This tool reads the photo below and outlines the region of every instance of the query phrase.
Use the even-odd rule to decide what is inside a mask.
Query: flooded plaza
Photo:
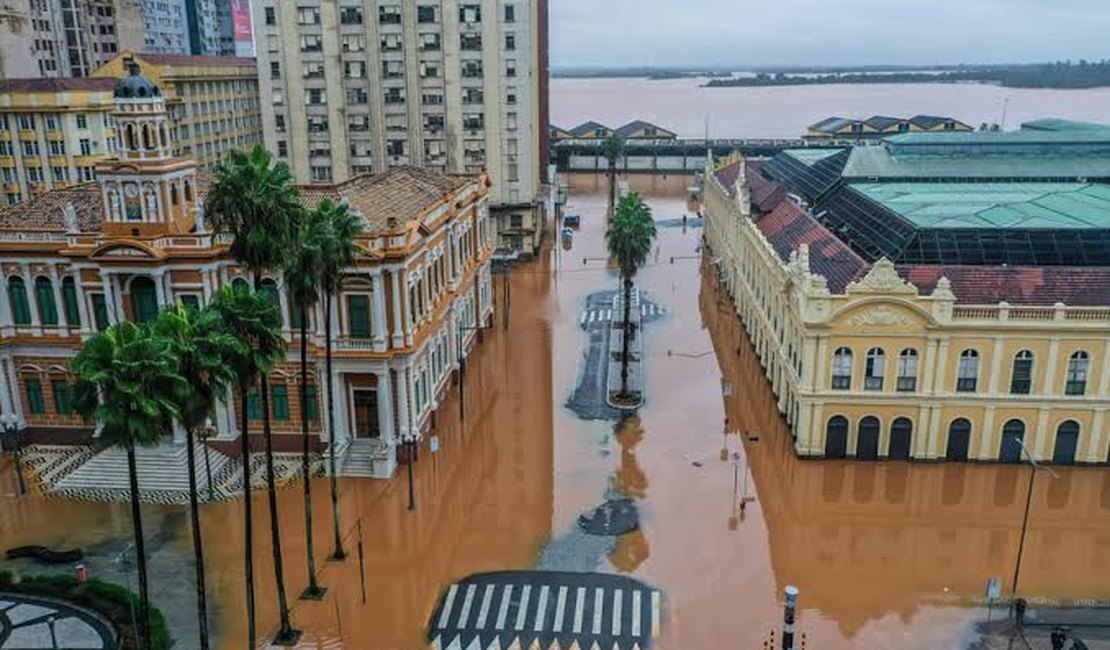
[[[305,633],[300,647],[366,650],[413,650],[427,646],[428,624],[447,587],[476,573],[533,569],[617,573],[651,585],[663,594],[663,623],[654,647],[672,650],[761,647],[770,630],[781,630],[781,593],[788,583],[800,588],[798,625],[813,649],[958,647],[973,622],[987,616],[980,602],[988,579],[998,577],[1009,594],[1025,503],[1029,466],[797,460],[790,435],[728,297],[703,270],[699,227],[681,227],[687,178],[634,177],[632,187],[646,192],[659,227],[658,248],[635,281],[662,314],[644,325],[645,405],[627,421],[580,418],[567,404],[582,375],[590,340],[583,326],[587,295],[617,289],[617,272],[605,263],[604,181],[591,176],[571,179],[567,213],[583,217],[570,247],[550,246],[542,256],[493,281],[497,312],[466,367],[464,421],[456,388],[437,410],[434,433],[441,447],[434,454],[425,442],[414,468],[416,510],[410,512],[404,467],[392,480],[342,479],[339,496],[348,560],[329,563],[330,513],[326,478],[313,484],[316,555],[326,595],[321,602],[293,600],[293,624]],[[1105,468],[1065,467],[1037,475],[1017,592],[1038,601],[1067,604],[1110,596],[1110,474]],[[30,543],[89,549],[92,571],[125,582],[130,523],[126,506],[29,497],[0,499],[0,537],[5,548]],[[246,635],[241,502],[207,505],[202,512],[216,648],[242,649]],[[189,533],[184,508],[145,506],[154,601],[167,614],[179,648],[196,648]],[[290,487],[279,492],[287,590],[294,599],[306,585],[302,493]],[[272,634],[277,618],[264,492],[254,493],[255,561],[259,631]],[[640,529],[614,538],[579,533],[578,518],[615,495],[637,503]]]

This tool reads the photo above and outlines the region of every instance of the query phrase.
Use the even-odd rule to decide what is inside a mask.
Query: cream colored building
[[[308,0],[296,3],[271,0],[253,2],[259,82],[267,147],[288,162],[300,182],[341,182],[359,173],[381,172],[398,165],[415,165],[453,173],[476,173],[485,170],[491,181],[491,205],[497,220],[501,247],[533,253],[540,239],[547,164],[546,67],[547,0],[508,2],[500,0],[365,0],[341,3],[334,0]]]
[[[1061,176],[1060,185],[1026,185],[1032,181],[1011,178],[1008,185],[944,185],[941,159],[925,160],[937,178],[909,187],[890,181],[880,193],[854,182],[852,158],[832,185],[818,188],[816,206],[809,207],[800,185],[779,174],[785,165],[809,173],[822,158],[814,153],[785,153],[791,160],[763,163],[758,170],[738,156],[705,168],[704,196],[708,253],[753,344],[800,456],[1019,462],[1025,458],[1019,439],[1036,459],[1049,462],[1107,463],[1110,392],[1110,269],[1104,265],[1069,266],[1088,253],[1081,246],[1056,265],[893,263],[883,255],[870,259],[883,236],[877,231],[862,238],[860,224],[844,212],[862,206],[888,221],[929,204],[933,215],[957,214],[958,206],[943,202],[953,195],[977,202],[976,220],[993,208],[1033,215],[1050,202],[1055,212],[1080,211],[1096,238],[1110,221],[1110,187],[1093,182],[1062,183],[1063,172],[1044,168],[1058,162],[1031,160],[1021,174]],[[1099,177],[1105,155],[1071,156],[1072,173]],[[1013,175],[1021,152],[1008,159],[986,157],[978,174],[1000,165]],[[1013,225],[1004,229],[1012,242],[1024,231]],[[1013,196],[1027,190],[1040,198],[1028,202]],[[912,141],[935,147],[935,138]],[[961,170],[977,161],[963,158]],[[1097,148],[1089,138],[1082,145]]]

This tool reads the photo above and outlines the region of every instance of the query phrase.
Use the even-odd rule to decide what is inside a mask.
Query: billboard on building
[[[232,0],[232,16],[235,44],[235,55],[241,57],[255,57],[250,0]]]

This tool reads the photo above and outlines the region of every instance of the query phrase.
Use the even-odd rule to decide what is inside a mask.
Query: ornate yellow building
[[[70,403],[68,363],[85,338],[121,319],[144,321],[172,303],[204,304],[221,285],[246,281],[245,272],[227,254],[229,240],[214,236],[205,224],[203,204],[207,183],[193,159],[173,155],[165,100],[159,87],[134,68],[113,87],[117,155],[97,163],[97,181],[47,192],[19,205],[0,210],[0,262],[5,288],[0,304],[0,403],[4,416],[26,424],[30,442],[86,443],[95,433],[74,414]],[[396,464],[394,448],[400,438],[425,432],[454,372],[477,340],[478,328],[493,315],[490,267],[495,235],[487,209],[488,179],[483,175],[450,175],[401,166],[378,176],[358,176],[342,184],[301,186],[301,198],[309,208],[325,198],[345,202],[365,220],[366,232],[359,240],[360,256],[335,300],[336,441],[359,452],[360,462],[349,471],[375,476],[390,476]],[[323,309],[317,304],[310,326],[311,384],[308,403],[301,404],[294,354],[272,374],[271,415],[278,433],[299,433],[301,408],[307,409],[322,443],[328,438],[320,423],[323,329]],[[238,402],[219,405],[213,424],[218,447],[238,436]],[[286,338],[293,344],[296,329],[279,273],[262,281],[281,303]],[[259,418],[257,395],[245,405],[251,419]],[[279,440],[278,448],[294,448],[296,437]]]
[[[1110,186],[1088,180],[1109,175],[1110,130],[1097,136],[1037,136],[1022,130],[1014,133],[899,136],[881,146],[856,149],[787,151],[770,161],[751,165],[738,156],[705,168],[704,195],[708,252],[754,345],[800,456],[1020,462],[1024,447],[1038,460],[1061,463],[1106,463],[1108,459],[1107,410],[1110,405],[1110,275],[1105,241],[1110,225]],[[1042,156],[1045,146],[1056,147],[1057,158]]]

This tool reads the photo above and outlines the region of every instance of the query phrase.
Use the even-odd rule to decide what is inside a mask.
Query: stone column
[[[411,424],[409,416],[409,393],[408,368],[404,365],[397,370],[397,384],[396,388],[398,407],[398,426],[397,433],[401,438],[411,435]]]
[[[80,333],[83,338],[90,336],[95,329],[95,324],[90,316],[87,301],[87,295],[80,269],[72,270],[72,276],[74,280],[78,310],[78,314],[80,319]]]
[[[930,405],[922,404],[919,408],[919,414],[914,433],[914,437],[911,456],[922,459],[930,457],[930,451],[937,433],[929,425]]]
[[[371,275],[372,292],[371,297],[371,319],[373,348],[375,352],[383,352],[388,348],[387,333],[387,325],[385,319],[386,304],[384,290],[384,285],[381,269],[376,269]]]
[[[14,333],[14,319],[10,303],[10,299],[8,290],[7,277],[0,273],[0,276],[3,280],[3,285],[0,289],[2,293],[2,297],[0,297],[0,327],[2,325],[3,335],[11,337]]]
[[[402,289],[399,270],[395,268],[390,271],[391,281],[392,303],[392,318],[393,322],[392,345],[395,348],[404,347],[404,335],[401,293]]]
[[[119,318],[117,310],[116,295],[113,287],[112,274],[108,271],[102,269],[100,272],[108,321],[109,325],[115,324],[119,322]]]
[[[10,389],[13,384],[10,384],[8,380],[7,367],[10,362],[7,360],[0,360],[0,366],[3,370],[0,374],[0,405],[3,415],[14,414],[12,403],[12,394]]]
[[[1050,342],[1045,373],[1044,385],[1040,392],[1047,396],[1053,396],[1061,394],[1056,384],[1057,368],[1059,361],[1060,337],[1051,337]]]
[[[393,394],[390,370],[387,368],[377,374],[378,385],[378,414],[382,440],[392,447],[396,444],[395,425],[393,418]]]
[[[154,281],[156,293],[156,298],[159,309],[163,309],[168,305],[165,287],[165,270],[159,270],[154,275]]]
[[[336,368],[332,374],[332,379],[335,393],[334,398],[334,432],[328,432],[330,443],[333,435],[336,443],[350,439],[352,435],[348,415],[349,403],[347,390],[342,381],[342,372]],[[324,396],[326,412],[326,386]]]
[[[930,445],[929,458],[938,458],[942,456],[939,443],[940,438],[941,416],[942,407],[934,405],[931,410],[931,419],[929,426],[932,432],[930,435]]]
[[[22,401],[19,394],[18,383],[15,369],[14,358],[9,356],[5,364],[5,376],[7,380],[12,400],[11,404],[14,413],[18,418],[23,419],[23,414]]]
[[[1003,341],[1002,337],[996,336],[994,340],[994,345],[992,353],[989,385],[988,394],[993,396],[998,394],[1002,363]]]
[[[1098,463],[1105,462],[1103,436],[1102,436],[1104,424],[1106,409],[1102,408],[1095,408],[1094,415],[1088,437],[1088,449],[1085,457],[1080,455],[1081,449],[1077,449],[1077,457],[1082,458],[1087,462],[1092,463]]]
[[[1041,460],[1045,458],[1048,433],[1048,422],[1049,408],[1043,407],[1038,410],[1038,415],[1034,431],[1033,430],[1034,437],[1032,441],[1026,439],[1026,446],[1036,460]]]
[[[67,311],[61,288],[61,280],[59,277],[56,266],[50,265],[50,277],[52,289],[58,317],[58,326],[68,335],[69,325]]]
[[[991,452],[991,443],[993,439],[993,434],[995,414],[995,406],[987,406],[984,411],[982,422],[982,426],[979,432],[979,449],[978,458],[982,460],[989,460],[996,457]]]
[[[20,268],[28,300],[31,321],[31,325],[34,329],[36,335],[42,335],[42,326],[40,316],[40,307],[37,293],[34,281],[28,263],[21,263]]]

